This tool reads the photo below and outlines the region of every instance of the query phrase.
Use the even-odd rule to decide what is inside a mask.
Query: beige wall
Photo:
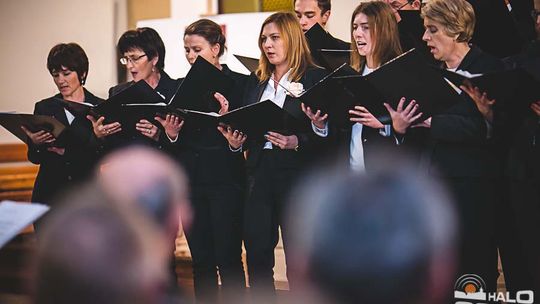
[[[0,0],[0,56],[3,66],[0,72],[0,111],[32,112],[35,101],[54,95],[57,91],[46,68],[46,58],[51,47],[60,42],[77,42],[85,49],[90,61],[89,75],[86,87],[99,96],[106,97],[108,88],[116,83],[116,64],[115,43],[120,34],[126,29],[126,0]],[[16,138],[0,127],[0,143],[19,142]]]
[[[148,19],[168,18],[171,17],[171,0],[127,0],[128,16],[128,26],[130,29],[135,28],[138,21]],[[203,1],[201,0],[195,0],[198,1]]]

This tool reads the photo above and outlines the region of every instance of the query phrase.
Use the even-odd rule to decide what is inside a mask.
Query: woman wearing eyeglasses
[[[173,95],[178,85],[177,81],[170,78],[168,74],[164,71],[165,53],[165,46],[159,34],[152,28],[144,27],[125,32],[120,38],[117,46],[118,50],[121,55],[120,62],[125,65],[133,80],[113,87],[109,90],[109,96],[112,96],[139,81],[145,81],[162,97],[164,101],[169,100]],[[113,122],[108,124],[104,124],[105,117],[100,117],[98,120],[88,115],[88,119],[92,120],[95,135],[101,139],[105,139],[104,152],[110,151],[112,148],[122,146],[134,142],[144,143],[159,147],[162,133],[159,127],[145,119],[140,120],[135,126],[140,135],[138,138],[126,138],[121,136],[122,128],[127,128],[132,126],[122,126],[117,122]]]
[[[83,87],[88,75],[88,59],[83,49],[76,43],[61,44],[55,46],[50,50],[47,60],[47,68],[59,92],[57,95],[40,101],[35,104],[34,114],[53,116],[68,128],[56,139],[51,133],[44,131],[32,132],[23,127],[30,140],[28,146],[28,159],[33,163],[41,165],[35,182],[32,194],[32,201],[52,205],[55,199],[61,191],[66,191],[70,186],[82,181],[89,175],[96,160],[96,149],[97,143],[92,131],[92,126],[88,120],[76,116],[64,107],[61,99],[73,102],[84,102],[96,105],[104,101],[95,96]]]

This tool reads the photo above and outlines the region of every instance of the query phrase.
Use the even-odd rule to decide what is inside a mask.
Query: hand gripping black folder
[[[266,100],[235,109],[222,115],[212,112],[204,112],[189,110],[178,110],[182,112],[180,115],[192,125],[208,128],[215,128],[219,125],[231,127],[234,130],[240,131],[246,134],[251,138],[257,138],[262,136],[269,131],[274,131],[283,134],[292,134],[295,130],[295,118],[270,100]]]
[[[6,112],[4,113],[0,113],[0,124],[6,129],[22,141],[28,144],[30,140],[26,134],[21,128],[22,125],[34,133],[43,130],[49,132],[57,139],[66,127],[64,125],[52,116]]]
[[[207,61],[202,56],[198,56],[182,83],[179,86],[171,101],[168,103],[171,107],[204,112],[215,112],[219,111],[220,106],[214,97],[214,93],[218,92],[227,97],[234,86],[234,80],[225,74],[213,65]]]
[[[360,104],[365,106],[370,112],[384,123],[389,122],[389,113],[383,105],[384,101],[396,109],[401,97],[406,97],[405,107],[413,98],[420,107],[418,111],[423,113],[421,120],[446,111],[449,107],[462,100],[456,91],[448,82],[427,63],[419,53],[413,49],[391,60],[366,76],[357,75],[338,76],[347,90],[353,94]]]

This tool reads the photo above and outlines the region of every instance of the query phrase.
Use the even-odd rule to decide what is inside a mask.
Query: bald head
[[[185,226],[190,220],[190,210],[187,201],[188,193],[186,177],[182,169],[171,159],[166,155],[154,149],[140,146],[123,149],[111,154],[103,160],[96,178],[98,183],[108,195],[119,201],[138,205],[160,224],[172,232],[179,226],[179,215],[181,215]]]

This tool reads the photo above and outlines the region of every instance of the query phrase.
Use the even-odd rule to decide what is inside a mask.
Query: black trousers
[[[512,179],[508,181],[509,191],[508,200],[504,216],[506,221],[511,224],[503,231],[505,238],[505,245],[501,249],[501,255],[507,288],[509,291],[514,292],[521,290],[534,290],[535,292],[540,292],[540,181],[532,179],[528,180],[522,180]]]
[[[245,292],[245,276],[241,259],[242,231],[242,220],[243,192],[240,186],[231,184],[213,185],[208,184],[204,185],[193,185],[191,199],[194,214],[192,225],[186,234],[192,257],[195,295],[198,302],[218,303],[218,270],[222,285],[222,298],[238,298],[238,292]]]
[[[497,211],[503,200],[501,193],[501,180],[497,179],[467,177],[459,178],[445,179],[446,183],[454,198],[455,206],[459,219],[460,228],[458,248],[458,254],[459,262],[456,277],[456,279],[465,274],[475,274],[480,276],[486,283],[487,291],[493,292],[496,291],[496,284],[498,276],[498,261],[497,248],[498,244],[497,233]]]
[[[278,155],[282,151],[265,150],[256,169],[251,171],[248,177],[248,194],[245,206],[244,221],[244,239],[247,255],[248,273],[251,293],[259,297],[271,297],[275,294],[273,272],[275,261],[274,250],[279,240],[279,228],[281,227],[282,238],[285,252],[287,247],[287,227],[284,216],[287,205],[287,198],[299,175],[299,168],[285,168],[278,163]]]

